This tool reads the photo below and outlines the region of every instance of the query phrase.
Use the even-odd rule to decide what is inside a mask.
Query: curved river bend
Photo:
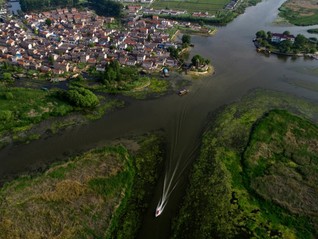
[[[261,88],[291,93],[295,95],[317,101],[318,97],[317,92],[298,87],[291,83],[301,80],[311,84],[318,84],[318,77],[310,70],[318,68],[318,61],[311,60],[284,58],[273,56],[267,57],[256,52],[252,40],[256,32],[262,28],[266,31],[279,32],[288,30],[295,35],[299,33],[307,35],[305,27],[281,26],[272,24],[277,15],[277,9],[286,0],[266,0],[256,6],[247,9],[245,13],[224,28],[219,28],[217,34],[212,37],[193,36],[192,41],[195,46],[190,54],[198,54],[210,59],[216,70],[216,74],[199,80],[194,80],[188,95],[181,97],[175,94],[152,100],[140,101],[134,101],[125,108],[107,115],[103,118],[90,124],[67,130],[60,134],[48,138],[35,141],[27,145],[18,145],[10,146],[0,151],[0,180],[7,175],[36,169],[46,164],[62,159],[66,155],[82,151],[102,144],[113,139],[163,128],[167,133],[170,148],[166,159],[167,173],[169,177],[177,166],[175,181],[179,178],[179,183],[172,193],[165,209],[161,216],[157,218],[154,217],[155,209],[162,193],[164,174],[158,185],[149,210],[145,215],[143,226],[139,234],[139,238],[168,238],[171,224],[171,219],[176,212],[181,198],[184,192],[185,171],[188,165],[192,162],[200,142],[200,136],[205,125],[208,113],[224,105],[237,100],[252,89]]]

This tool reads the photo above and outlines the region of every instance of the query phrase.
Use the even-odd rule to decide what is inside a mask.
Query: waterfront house
[[[272,35],[271,42],[275,43],[279,43],[283,41],[288,40],[292,42],[293,44],[295,40],[295,36],[293,35],[288,35],[277,33],[273,33]]]

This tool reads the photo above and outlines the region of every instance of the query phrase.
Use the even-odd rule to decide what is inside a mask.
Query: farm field
[[[208,11],[211,15],[212,14],[216,13],[224,8],[230,1],[231,0],[190,0],[186,1],[174,0],[156,0],[152,5],[153,8],[160,9],[166,9],[164,8],[179,10],[186,10],[189,12],[197,12],[199,11],[204,12]]]

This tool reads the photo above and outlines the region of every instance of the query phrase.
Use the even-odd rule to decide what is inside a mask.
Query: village
[[[13,18],[0,24],[1,29],[0,36],[0,62],[6,61],[24,68],[56,75],[69,74],[75,74],[79,73],[88,66],[95,67],[97,71],[104,71],[108,62],[116,60],[123,66],[139,66],[148,71],[160,69],[164,66],[171,67],[176,67],[178,63],[176,59],[170,57],[169,48],[177,48],[177,44],[167,32],[177,24],[181,25],[175,21],[162,19],[157,16],[150,18],[130,18],[125,25],[125,27],[110,27],[116,20],[111,17],[103,17],[96,15],[92,10],[79,10],[75,8],[68,9],[64,8],[38,13],[30,13],[26,14],[21,18]],[[134,14],[140,10],[142,6],[129,6],[128,11]]]

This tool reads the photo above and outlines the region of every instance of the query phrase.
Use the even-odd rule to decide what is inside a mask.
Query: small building
[[[288,40],[292,42],[293,44],[295,40],[295,36],[293,35],[287,35],[279,33],[273,33],[272,35],[271,42],[275,43],[279,43],[283,41]]]

